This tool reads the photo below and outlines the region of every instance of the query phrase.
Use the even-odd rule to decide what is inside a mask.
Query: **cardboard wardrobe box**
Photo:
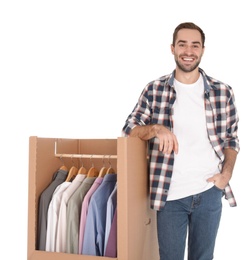
[[[116,139],[73,139],[51,138],[44,138],[33,136],[29,138],[29,185],[28,208],[28,237],[27,260],[34,260],[110,260],[114,259],[123,260],[159,260],[157,241],[156,226],[156,212],[150,209],[149,202],[148,176],[147,165],[146,142],[136,138],[120,137]],[[52,174],[62,166],[62,160],[68,169],[73,165],[80,167],[82,163],[87,168],[94,164],[96,168],[101,169],[108,157],[109,163],[116,170],[117,178],[117,258],[51,252],[36,250],[37,223],[38,213],[38,204],[39,196],[51,181]]]

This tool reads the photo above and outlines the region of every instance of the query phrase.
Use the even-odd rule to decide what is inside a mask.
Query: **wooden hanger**
[[[68,171],[68,169],[64,164],[64,162],[62,156],[61,154],[60,159],[61,160],[63,164],[60,168],[60,170]]]
[[[69,172],[65,181],[67,182],[71,182],[76,176],[78,172],[78,169],[74,166],[72,166],[69,171]]]
[[[107,170],[106,174],[109,174],[116,173],[114,169],[111,167],[110,166]]]
[[[80,161],[82,164],[78,171],[78,174],[81,174],[86,175],[87,171],[87,170],[84,166],[84,164],[82,160],[82,159],[81,157]]]
[[[68,171],[67,167],[64,165],[63,164],[60,168],[60,170]]]
[[[97,169],[93,166],[89,169],[89,170],[87,174],[87,177],[97,177],[99,173]]]
[[[100,169],[98,177],[104,177],[106,174],[108,169],[104,166],[105,167],[103,167]]]
[[[83,166],[81,166],[78,171],[78,174],[81,174],[86,175],[87,171],[85,167]]]
[[[110,166],[107,170],[106,174],[116,173],[115,172],[115,171],[112,167],[110,160],[110,156],[109,159],[109,164]]]
[[[98,171],[94,166],[94,164],[92,162],[92,157],[91,155],[90,159],[92,166],[92,167],[88,170],[87,177],[97,177],[99,172]]]

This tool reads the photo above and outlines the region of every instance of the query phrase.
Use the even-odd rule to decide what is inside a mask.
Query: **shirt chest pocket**
[[[152,111],[152,124],[157,124],[166,125],[164,126],[170,127],[171,125],[171,115],[172,109],[171,109],[168,107],[154,107]]]

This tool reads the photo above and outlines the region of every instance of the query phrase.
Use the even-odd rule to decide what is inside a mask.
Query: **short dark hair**
[[[202,47],[204,47],[205,41],[205,35],[203,31],[200,27],[195,24],[191,22],[184,22],[186,23],[182,23],[177,26],[174,31],[173,36],[173,40],[172,44],[174,47],[177,36],[179,30],[184,29],[191,29],[198,30],[200,32],[201,36],[202,43]]]

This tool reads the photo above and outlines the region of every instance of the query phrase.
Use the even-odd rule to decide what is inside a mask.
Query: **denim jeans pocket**
[[[225,193],[225,190],[223,189],[218,188],[215,184],[212,188],[217,192],[221,192],[221,196],[223,197]]]

